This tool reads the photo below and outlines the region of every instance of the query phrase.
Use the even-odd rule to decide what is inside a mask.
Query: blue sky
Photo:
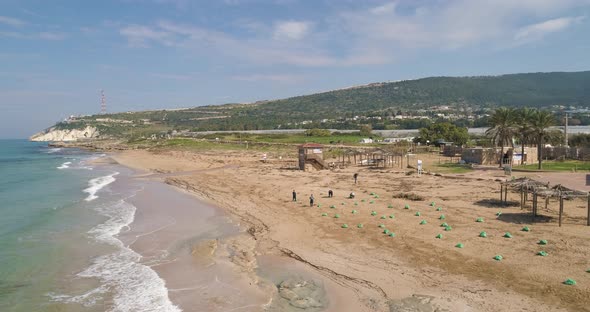
[[[153,0],[54,1],[0,0],[0,138],[24,138],[71,114],[91,114],[100,111],[100,90],[105,89],[109,111],[119,111],[182,107],[279,98],[374,82],[437,76],[493,75],[501,73],[590,70],[590,0],[431,0],[368,1],[355,0],[221,0],[217,1]]]

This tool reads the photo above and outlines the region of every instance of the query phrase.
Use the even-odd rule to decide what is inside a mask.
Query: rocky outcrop
[[[30,138],[31,141],[42,141],[55,142],[59,141],[63,142],[72,141],[77,141],[81,139],[88,139],[97,138],[99,135],[99,131],[95,127],[87,126],[83,129],[57,129],[54,127],[48,129],[42,132],[33,135]]]

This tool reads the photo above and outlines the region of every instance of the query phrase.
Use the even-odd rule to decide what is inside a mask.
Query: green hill
[[[435,77],[395,82],[379,83],[278,100],[256,102],[251,104],[230,104],[215,106],[206,106],[187,109],[120,113],[84,117],[75,122],[61,123],[58,127],[77,127],[88,124],[94,124],[106,134],[116,135],[128,133],[132,130],[136,133],[177,130],[241,130],[319,127],[345,129],[357,129],[360,124],[372,124],[374,128],[409,128],[422,126],[425,121],[395,119],[394,115],[420,115],[434,119],[442,113],[453,119],[464,119],[472,127],[488,110],[501,106],[520,107],[525,106],[558,110],[560,106],[590,107],[590,71],[579,72],[530,73],[495,76],[461,77]]]

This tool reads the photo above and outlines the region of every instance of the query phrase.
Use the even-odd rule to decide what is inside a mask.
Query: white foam
[[[69,162],[64,162],[63,164],[56,168],[59,169],[65,169],[70,168],[69,164],[70,165],[73,163],[71,162],[67,161]]]
[[[96,194],[97,192],[109,184],[117,180],[113,177],[119,174],[119,172],[117,172],[113,173],[113,174],[96,178],[90,180],[89,183],[89,187],[83,190],[84,192],[89,194],[89,196],[84,200],[89,201],[91,201],[99,197]]]
[[[101,281],[101,286],[86,293],[78,296],[56,295],[50,295],[52,300],[64,302],[75,302],[87,306],[94,305],[102,295],[108,292],[113,294],[113,306],[107,311],[118,312],[181,312],[182,310],[170,301],[165,283],[152,268],[140,263],[142,256],[127,247],[116,237],[123,228],[127,227],[133,222],[135,213],[136,207],[120,199],[116,204],[97,208],[97,212],[109,218],[106,222],[98,225],[88,232],[97,241],[117,247],[118,251],[94,259],[92,264],[83,271],[77,274],[78,277],[96,278]]]
[[[56,153],[62,150],[62,148],[49,148],[46,152],[47,154],[51,154]]]

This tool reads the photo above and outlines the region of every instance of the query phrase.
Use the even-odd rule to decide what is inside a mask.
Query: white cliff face
[[[71,141],[76,141],[80,139],[88,139],[95,138],[99,136],[99,131],[94,127],[88,126],[83,129],[59,130],[52,128],[42,132],[36,134],[30,137],[30,141],[64,141],[62,142]]]

